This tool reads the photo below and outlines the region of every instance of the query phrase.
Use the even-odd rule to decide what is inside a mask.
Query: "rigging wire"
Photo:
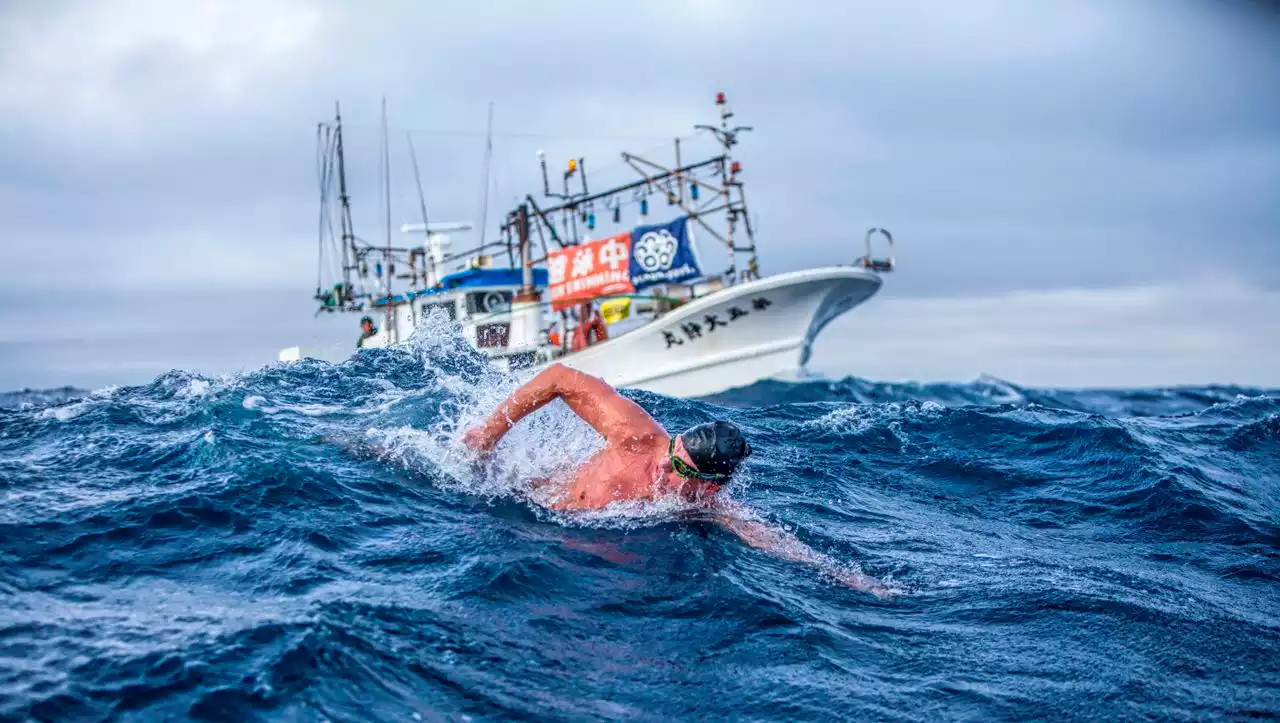
[[[484,244],[487,227],[487,212],[489,197],[489,185],[492,150],[493,101],[489,101],[485,151],[483,165],[482,198],[480,217],[480,226],[479,241]]]
[[[333,188],[335,177],[335,155],[337,139],[332,127],[321,123],[317,129],[317,172],[320,196],[318,239],[319,250],[317,268],[317,295],[325,287],[323,276],[327,260],[333,278],[340,278],[339,259],[341,252],[333,221]]]
[[[326,196],[328,200],[326,218],[329,239],[332,252],[329,260],[332,276],[335,280],[343,277],[344,273],[342,257],[343,255],[342,242],[334,228],[333,213],[334,215],[333,193],[336,171],[336,138],[332,138],[329,144],[329,151],[327,155],[327,183]]]
[[[324,124],[318,124],[316,131],[316,166],[320,197],[320,202],[317,233],[318,247],[316,292],[317,296],[321,294],[323,269],[325,254],[324,233],[325,229],[324,220],[326,214],[327,198],[325,178],[323,167],[324,163],[324,154],[322,142],[322,136],[325,130]]]
[[[629,134],[605,135],[578,134],[559,132],[521,131],[495,131],[491,134],[496,138],[585,141],[670,141],[670,135]],[[417,128],[391,126],[392,130],[425,135],[481,137],[489,134],[473,129]],[[372,129],[373,126],[347,123],[345,127]]]
[[[341,129],[336,123],[320,123],[317,132],[317,154],[323,157],[318,163],[318,173],[320,177],[322,206],[320,223],[321,255],[325,254],[323,244],[326,227],[331,241],[338,242],[332,225],[333,185],[342,144]],[[491,182],[494,195],[498,195],[498,180],[492,170],[493,138],[571,138],[578,141],[646,138],[654,141],[662,137],[663,142],[635,155],[649,156],[666,148],[672,137],[646,136],[592,136],[533,133],[494,132],[492,126],[493,105],[491,101],[488,116],[484,165],[485,178],[481,209],[480,250],[489,245],[484,243],[484,235],[487,231],[487,208]],[[394,257],[411,250],[392,247],[390,237],[390,219],[391,215],[389,145],[384,99],[381,164],[378,185],[385,218],[386,244],[382,249],[352,233],[350,237],[364,247],[358,248],[352,244],[356,258],[352,260],[351,270],[358,270],[372,252],[379,254],[383,261],[388,293],[391,285],[391,269]],[[670,191],[670,180],[615,194],[609,208],[639,205],[644,209],[649,195],[653,193],[663,194]],[[427,222],[427,209],[412,137],[413,132],[447,135],[480,135],[473,131],[427,130],[406,130],[424,226]],[[724,169],[712,166],[684,173],[683,178],[692,181],[703,179],[717,182]],[[624,158],[597,169],[596,174],[608,174],[628,164]],[[700,129],[678,139],[683,142],[691,141],[706,134],[705,129]],[[362,275],[358,274],[359,296],[367,296]],[[566,209],[566,214],[587,213],[586,209]],[[317,272],[319,288],[323,264],[321,259]],[[337,263],[337,249],[335,245],[333,263]],[[720,208],[705,210],[714,213]],[[492,245],[503,245],[501,240]],[[343,261],[343,272],[347,270]]]
[[[424,275],[429,260],[433,267],[433,276],[436,272],[434,268],[434,257],[431,253],[428,242],[430,238],[428,214],[424,191],[421,179],[415,150],[413,144],[411,134],[405,133],[411,159],[413,173],[417,189],[419,203],[423,226],[425,256],[423,260]]]

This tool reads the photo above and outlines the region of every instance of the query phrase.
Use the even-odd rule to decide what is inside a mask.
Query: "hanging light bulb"
[[[613,223],[620,223],[621,219],[621,209],[620,205],[616,205],[613,209]]]
[[[691,183],[690,194],[692,200],[697,201],[699,198],[699,185],[695,182]]]
[[[585,218],[587,229],[595,229],[595,216],[594,212],[586,214],[586,220]]]
[[[383,273],[382,268],[382,262],[375,262],[375,276],[381,278]]]
[[[649,206],[647,198],[642,198],[639,205],[640,207],[640,215],[647,215],[648,213]]]

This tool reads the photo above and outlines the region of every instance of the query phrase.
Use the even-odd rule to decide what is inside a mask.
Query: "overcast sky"
[[[664,2],[445,3],[214,0],[0,3],[0,268],[0,389],[140,382],[175,366],[216,374],[271,361],[279,347],[320,339],[354,342],[354,319],[312,319],[316,256],[315,124],[343,102],[358,234],[380,237],[377,167],[379,98],[387,96],[392,125],[395,223],[419,220],[403,136],[413,132],[433,220],[479,220],[485,116],[493,101],[495,134],[490,230],[516,196],[539,187],[534,150],[557,159],[584,154],[597,182],[609,180],[620,150],[666,152],[664,142],[714,118],[713,94],[724,89],[742,121],[756,128],[740,147],[766,273],[850,260],[867,226],[887,226],[899,241],[899,265],[879,296],[825,331],[812,364],[820,371],[881,379],[962,380],[986,373],[1036,385],[1143,385],[1219,382],[1280,386],[1280,165],[1280,19],[1269,3],[1166,0],[1038,0],[754,2],[743,0]]]

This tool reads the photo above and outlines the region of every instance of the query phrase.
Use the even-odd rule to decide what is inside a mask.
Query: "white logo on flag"
[[[634,256],[644,271],[650,272],[669,269],[673,265],[678,244],[676,238],[665,228],[646,232],[635,245]]]

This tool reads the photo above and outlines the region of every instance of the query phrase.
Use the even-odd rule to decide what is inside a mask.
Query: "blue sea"
[[[340,365],[311,361],[218,378],[172,370],[147,384],[89,391],[70,388],[0,394],[0,721],[73,721],[890,720],[1134,720],[1277,719],[1280,709],[1280,391],[1227,386],[1115,390],[1032,390],[993,378],[954,384],[889,384],[856,379],[761,383],[700,401],[626,392],[670,429],[722,416],[740,424],[756,452],[727,492],[733,501],[845,566],[883,580],[898,592],[891,601],[856,592],[813,569],[751,549],[717,526],[685,519],[677,505],[625,506],[583,516],[551,514],[530,500],[524,479],[574,463],[600,442],[560,404],[547,408],[512,432],[489,467],[475,466],[453,440],[514,385],[445,331],[399,351],[369,350]]]

